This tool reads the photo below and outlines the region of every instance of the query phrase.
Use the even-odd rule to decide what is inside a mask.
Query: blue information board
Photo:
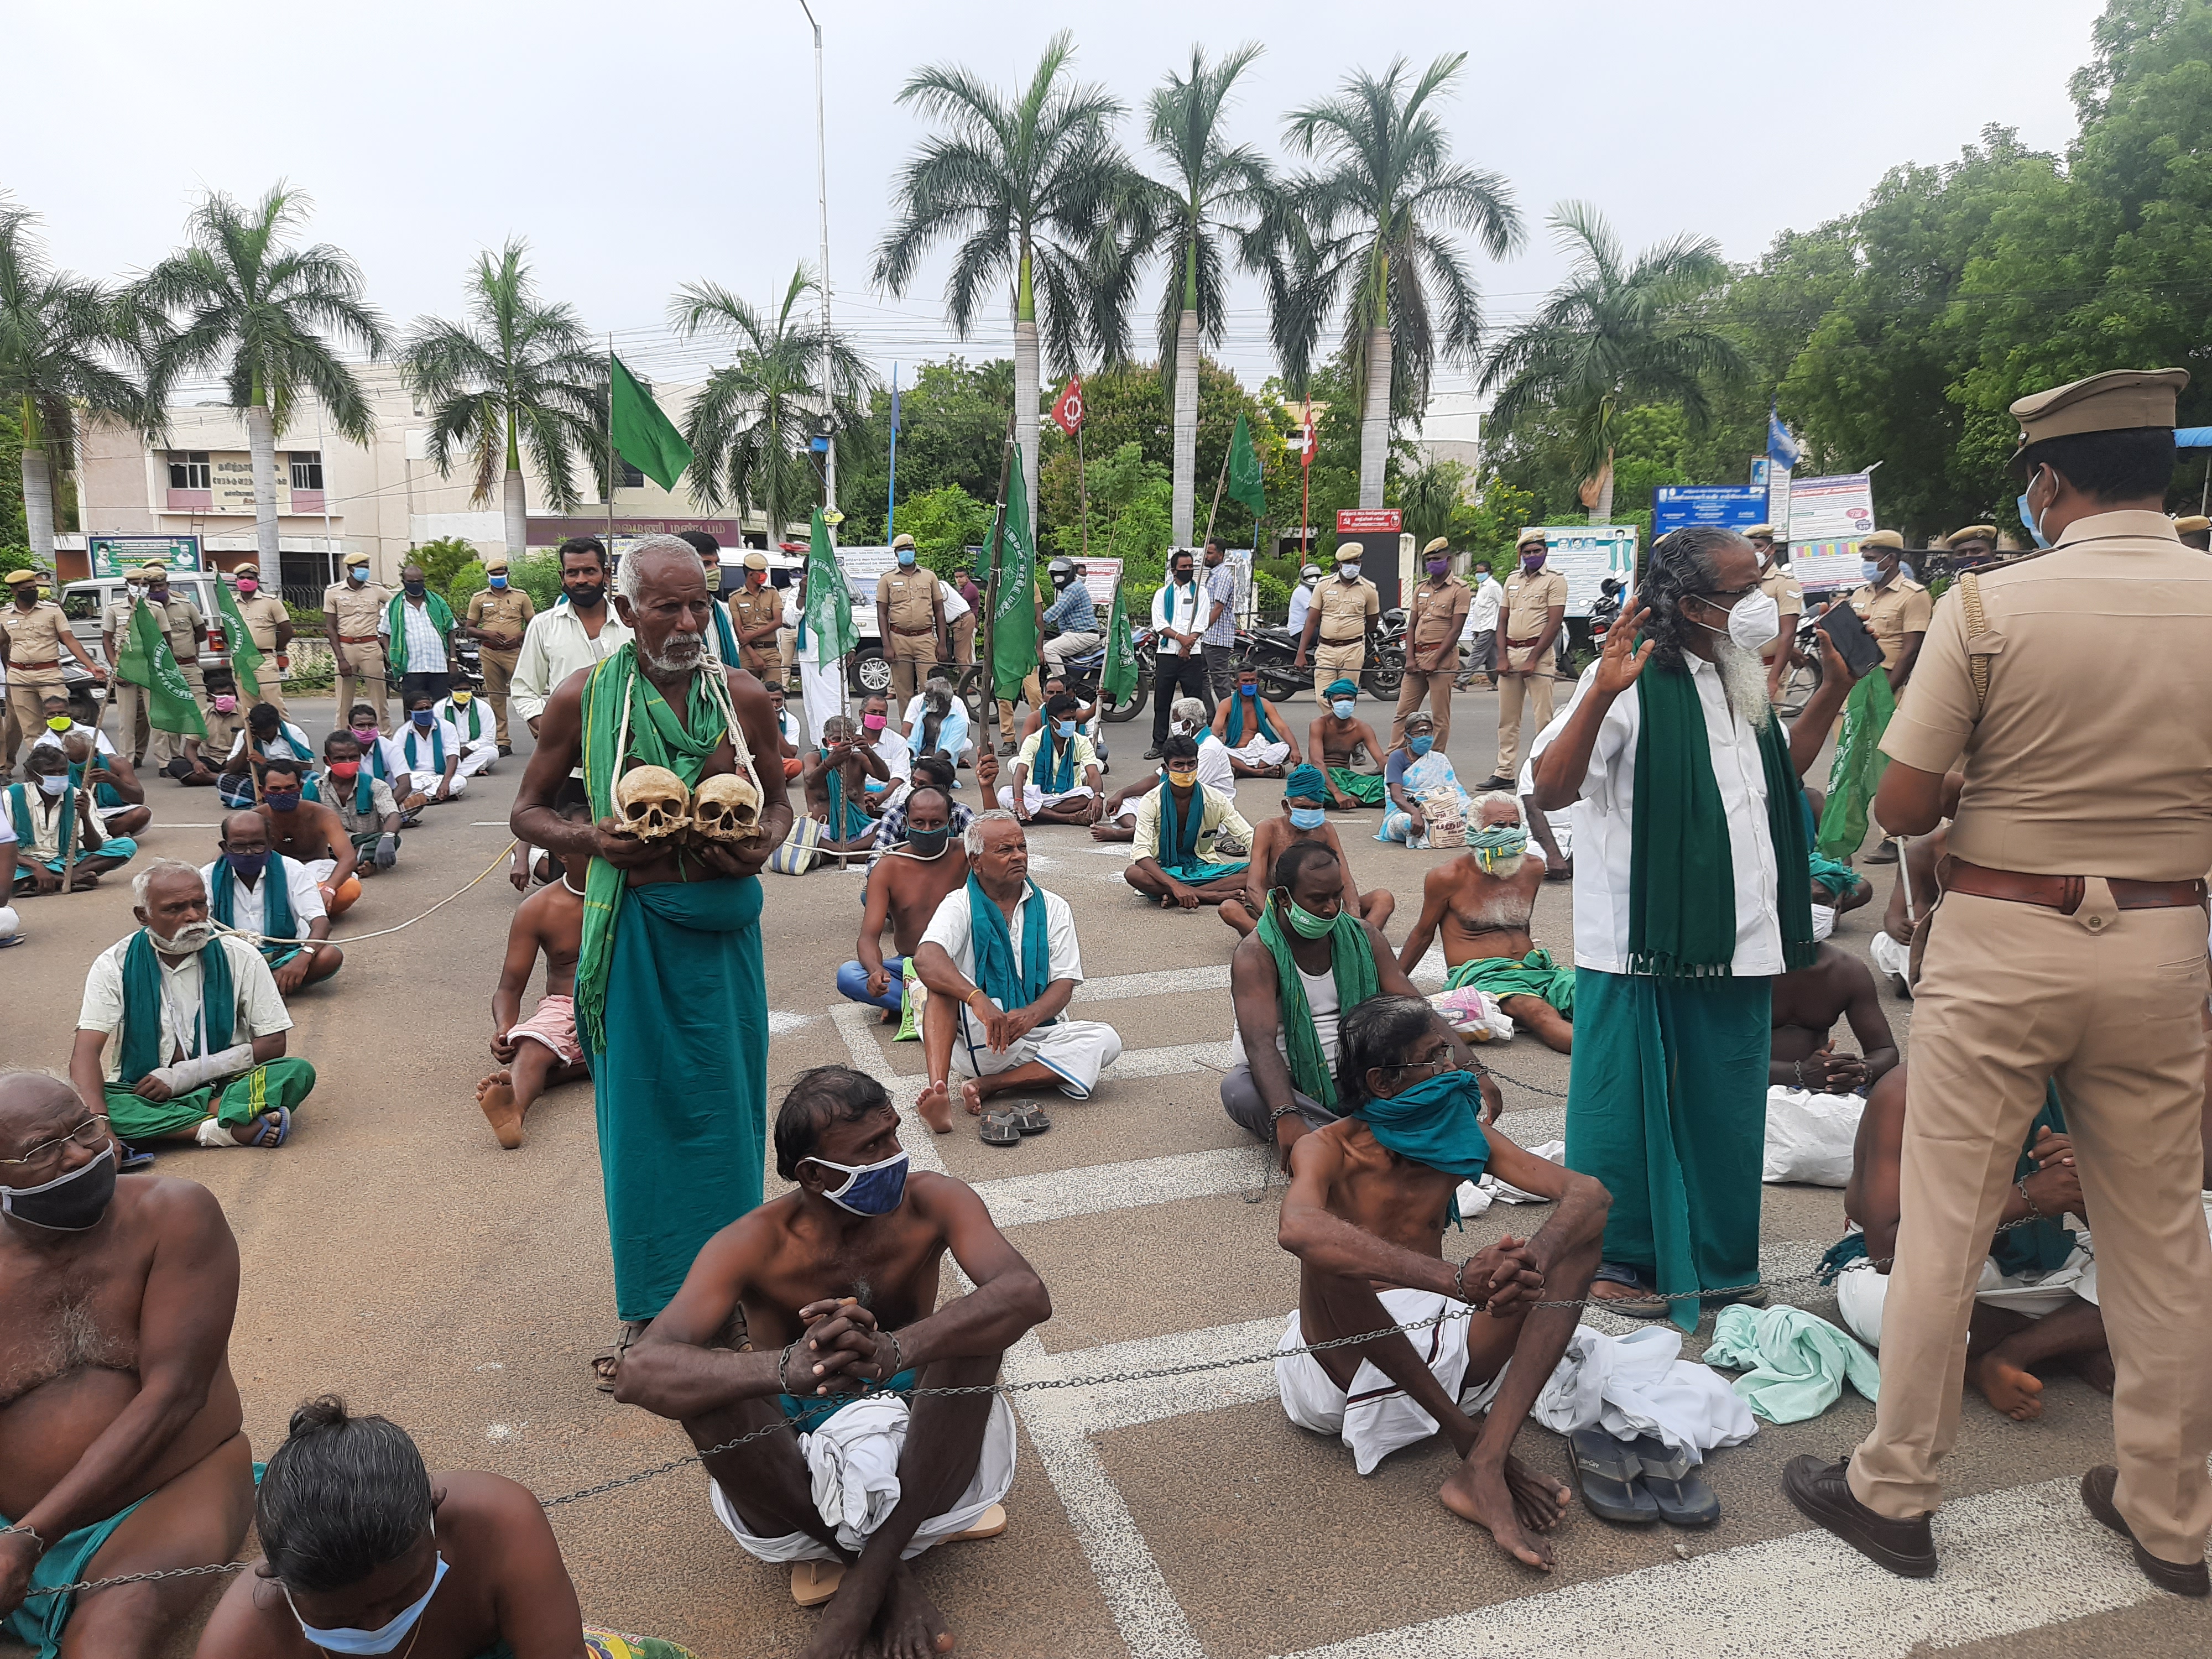
[[[1697,524],[1710,524],[1740,529],[1767,520],[1768,493],[1765,488],[1724,487],[1661,487],[1653,490],[1654,538],[1677,528]]]

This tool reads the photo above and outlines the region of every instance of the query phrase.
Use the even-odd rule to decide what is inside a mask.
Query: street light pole
[[[826,195],[826,137],[823,31],[805,0],[799,2],[812,29],[817,101],[817,191],[820,231],[821,313],[824,346],[825,392],[835,392],[829,380],[831,355],[828,349],[830,329],[831,308],[829,225]],[[834,432],[824,457],[825,517],[832,544],[836,544],[838,520],[836,446]],[[771,526],[771,536],[780,540],[780,527]]]

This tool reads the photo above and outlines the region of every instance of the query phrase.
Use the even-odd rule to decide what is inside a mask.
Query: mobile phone
[[[1882,663],[1882,649],[1847,599],[1837,601],[1814,625],[1834,642],[1856,680]]]

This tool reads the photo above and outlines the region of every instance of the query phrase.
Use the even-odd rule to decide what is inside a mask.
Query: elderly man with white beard
[[[1614,1311],[1695,1328],[1702,1301],[1764,1303],[1756,1285],[1772,978],[1814,960],[1807,824],[1799,778],[1849,688],[1845,672],[1829,675],[1787,738],[1768,704],[1761,651],[1778,630],[1777,601],[1760,589],[1758,556],[1739,534],[1717,526],[1687,526],[1654,544],[1632,606],[1620,619],[1562,716],[1537,738],[1533,757],[1535,805],[1548,812],[1576,802],[1574,1042],[1566,1122],[1566,1166],[1601,1180],[1613,1197],[1594,1295]]]

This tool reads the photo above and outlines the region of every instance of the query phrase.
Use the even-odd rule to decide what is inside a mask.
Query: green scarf
[[[1255,696],[1249,700],[1237,690],[1231,696],[1231,711],[1227,724],[1226,745],[1233,750],[1243,746],[1245,708],[1248,702],[1252,705],[1261,735],[1270,743],[1281,741],[1267,718],[1264,697]]]
[[[465,741],[473,743],[482,736],[482,706],[472,697],[466,708],[467,726],[464,737]],[[448,696],[447,705],[452,720],[459,732],[461,726],[461,709]]]
[[[443,721],[434,721],[431,731],[433,771],[441,776],[445,769],[446,757],[442,736]],[[410,777],[419,768],[416,746],[420,734],[410,720],[402,743],[403,756],[408,763]]]
[[[404,592],[394,593],[387,607],[388,655],[394,678],[408,672],[408,653],[403,607],[408,603]],[[442,637],[449,637],[455,620],[447,603],[434,592],[427,592],[424,603],[426,614],[433,627]]]
[[[580,695],[582,762],[587,799],[594,821],[611,817],[623,710],[629,708],[629,759],[674,771],[689,786],[696,786],[728,731],[719,707],[702,689],[697,672],[691,678],[688,708],[682,720],[639,668],[635,642],[628,641],[590,670]],[[581,944],[575,975],[575,1010],[586,1052],[604,1052],[607,975],[611,963],[613,938],[627,892],[627,872],[596,858],[589,864]]]
[[[975,983],[1001,1008],[1009,1012],[1028,1006],[1041,997],[1049,984],[1048,922],[1042,895],[1033,881],[1026,883],[1028,894],[1024,910],[1024,937],[1020,963],[1016,964],[1007,917],[970,872],[966,884],[970,915]]]
[[[1202,830],[1206,804],[1204,785],[1193,783],[1189,811],[1187,819],[1177,807],[1171,782],[1164,774],[1158,787],[1161,805],[1160,846],[1165,856],[1158,861],[1172,871],[1180,871],[1200,863],[1197,843]]]
[[[354,811],[356,817],[368,817],[372,813],[374,806],[374,788],[379,775],[365,767],[356,772],[354,786]]]
[[[149,933],[143,929],[132,936],[125,952],[122,973],[124,1011],[119,1056],[119,1085],[130,1089],[164,1062],[161,1051],[161,966]],[[198,953],[203,972],[203,1054],[216,1054],[233,1046],[235,996],[229,959],[221,939],[217,937]],[[180,1046],[190,1042],[191,1032],[178,1032]]]
[[[1046,761],[1036,779],[1042,793],[1048,797],[1066,793],[1074,785],[1074,738],[1060,738],[1054,718],[1047,714],[1041,730],[1039,752]]]
[[[1278,1000],[1287,1062],[1297,1091],[1334,1110],[1338,1098],[1334,1080],[1317,1034],[1310,1008],[1287,935],[1278,915],[1276,897],[1271,894],[1255,931],[1274,961],[1279,978]],[[1347,908],[1340,911],[1329,939],[1332,969],[1337,991],[1339,1020],[1379,992],[1379,977],[1374,955],[1358,912]]]
[[[261,932],[269,941],[296,939],[296,922],[289,900],[289,887],[283,867],[283,855],[272,850],[260,878],[264,906]],[[213,919],[226,927],[234,927],[235,891],[238,879],[227,858],[217,860],[223,866],[218,879],[210,884],[214,890],[210,910]]]
[[[1478,1073],[1451,1070],[1430,1078],[1392,1097],[1370,1097],[1352,1114],[1366,1122],[1376,1140],[1391,1152],[1426,1167],[1469,1181],[1478,1181],[1488,1166],[1491,1148],[1480,1119],[1483,1105]],[[1449,1205],[1448,1218],[1454,1225],[1464,1227],[1455,1188]]]
[[[76,824],[76,798],[82,766],[72,763],[67,775],[72,786],[63,794],[58,824],[58,860],[65,868],[73,862],[78,850],[73,844]],[[16,843],[26,850],[34,844],[34,828],[26,783],[19,782],[8,787]]]
[[[1642,725],[1634,763],[1628,973],[1686,985],[1729,976],[1738,931],[1727,820],[1712,768],[1703,709],[1691,671],[1654,667],[1636,680]],[[1778,717],[1758,736],[1765,776],[1768,825],[1778,872],[1778,904],[1785,971],[1808,966],[1818,951],[1812,936],[1808,853],[1800,800],[1802,793]]]

